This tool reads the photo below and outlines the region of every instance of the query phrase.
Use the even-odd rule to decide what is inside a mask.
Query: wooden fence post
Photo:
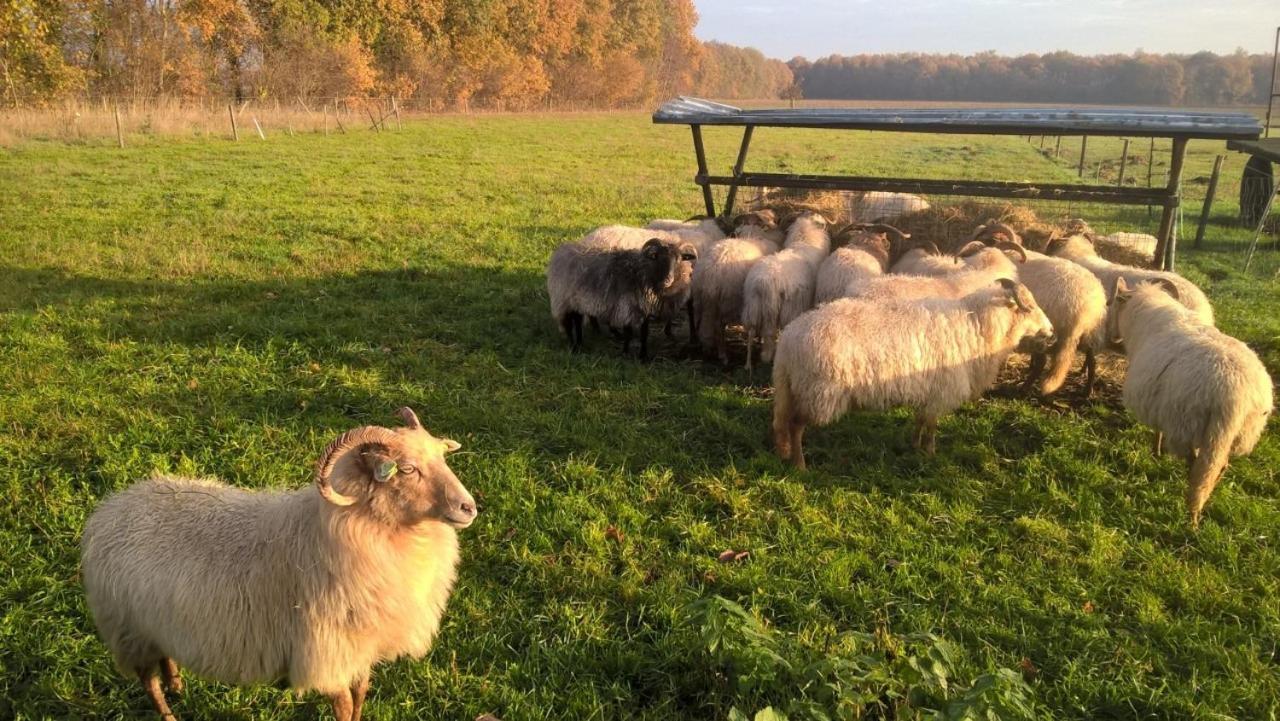
[[[1084,169],[1087,146],[1087,135],[1082,135],[1082,139],[1079,162],[1078,165],[1078,177],[1083,177],[1083,173]]]
[[[1148,162],[1147,187],[1151,187],[1153,178],[1154,154],[1154,143],[1155,139],[1154,135],[1150,140]],[[1147,209],[1148,219],[1150,220],[1152,213],[1152,206],[1148,204]]]
[[[1164,199],[1162,216],[1157,237],[1157,245],[1152,267],[1173,272],[1176,252],[1175,226],[1177,213],[1180,203],[1180,184],[1187,143],[1187,138],[1173,138],[1169,175]]]
[[[392,95],[391,101],[392,107],[397,123],[397,130],[400,131],[403,129],[400,114],[396,97]]]
[[[227,107],[230,119],[233,136],[233,140],[238,141],[239,139],[235,113],[233,105],[229,103]]]
[[[119,148],[123,149],[125,147],[122,133],[118,102],[114,104],[114,115],[115,127]]]
[[[1054,152],[1054,156],[1055,160],[1059,159],[1061,146],[1062,138],[1061,136],[1057,136],[1055,144]]]
[[[1207,223],[1215,196],[1220,173],[1225,156],[1219,155],[1216,157],[1199,221],[1193,247],[1199,249],[1202,243]]]
[[[261,139],[265,141],[265,135],[258,121],[255,116],[251,116],[252,121]]]
[[[1117,184],[1119,186],[1123,186],[1125,177],[1130,140],[1127,138],[1124,139],[1120,169]]]

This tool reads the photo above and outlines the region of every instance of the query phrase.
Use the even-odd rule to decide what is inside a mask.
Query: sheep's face
[[[769,230],[776,227],[778,221],[776,213],[768,208],[741,214],[735,217],[732,222],[733,230],[735,234],[741,231],[744,226],[753,226],[762,230]]]
[[[1091,227],[1085,220],[1078,218],[1066,220],[1064,226],[1064,230],[1070,234],[1075,234],[1088,235],[1094,233]]]
[[[996,247],[983,246],[979,241],[972,241],[958,252],[957,257],[969,268],[979,270],[988,270],[1007,273],[1012,275],[1017,273],[1017,264],[1025,262],[1027,258],[1025,251],[1018,245],[1004,240]]]
[[[1017,350],[1023,353],[1045,353],[1056,341],[1053,326],[1028,289],[1022,284],[1007,278],[1000,278],[999,282],[1004,291],[1003,296],[997,298],[996,302],[1007,306],[1013,313],[1012,337],[1018,339]]]
[[[1128,311],[1135,296],[1140,296],[1151,299],[1161,298],[1164,293],[1174,302],[1179,302],[1178,288],[1169,280],[1162,278],[1140,283],[1133,287],[1128,286],[1123,277],[1117,279],[1116,284],[1108,301],[1107,326],[1107,342],[1117,349],[1123,348],[1126,329],[1130,327]]]
[[[356,507],[384,524],[397,527],[411,526],[430,521],[445,523],[456,528],[464,528],[472,523],[478,512],[474,499],[446,464],[445,455],[459,449],[460,445],[451,439],[435,437],[422,427],[411,410],[404,408],[399,412],[409,425],[394,430],[373,426],[360,428],[345,434],[332,444],[317,469],[317,482],[322,496],[336,505]]]
[[[892,242],[885,233],[861,229],[850,231],[842,236],[840,240],[847,248],[861,250],[870,254],[878,260],[883,270],[888,267],[891,253]]]
[[[646,284],[660,292],[669,289],[678,281],[682,259],[681,245],[654,237],[645,243],[641,250]],[[696,260],[696,249],[693,253],[693,259]]]
[[[359,450],[361,463],[368,479],[368,508],[371,514],[383,521],[396,526],[411,526],[426,521],[444,522],[457,528],[464,528],[472,523],[477,514],[475,501],[445,462],[445,454],[458,450],[460,446],[456,441],[434,437],[424,429],[401,428],[396,431],[400,442],[396,444],[368,444]]]
[[[1091,242],[1085,235],[1075,234],[1065,237],[1055,238],[1050,241],[1045,250],[1046,254],[1069,259],[1095,256],[1096,253]]]

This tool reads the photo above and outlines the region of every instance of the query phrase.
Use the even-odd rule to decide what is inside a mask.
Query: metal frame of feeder
[[[1188,139],[1251,140],[1259,137],[1263,129],[1256,118],[1244,113],[1188,111],[1161,109],[991,108],[889,109],[833,108],[747,110],[702,99],[681,97],[663,104],[653,115],[653,123],[690,125],[698,169],[693,181],[701,187],[707,216],[718,216],[710,186],[728,186],[725,204],[718,215],[730,216],[740,187],[769,187],[851,191],[880,191],[1036,200],[1085,201],[1110,204],[1155,205],[1163,207],[1154,264],[1172,270],[1175,250],[1171,242],[1176,214],[1181,198],[1181,175]],[[1171,138],[1172,144],[1169,180],[1164,187],[1126,187],[1065,183],[1045,183],[747,172],[744,167],[755,127],[873,130],[892,132],[1033,136],[1102,136]],[[702,134],[703,126],[744,127],[743,134],[731,176],[709,174]]]

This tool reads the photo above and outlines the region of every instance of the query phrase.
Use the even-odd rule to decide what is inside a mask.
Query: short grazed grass
[[[0,152],[0,708],[0,718],[150,718],[150,708],[136,684],[117,675],[86,614],[77,572],[79,529],[99,498],[155,471],[211,475],[251,488],[306,485],[314,458],[333,435],[360,423],[391,423],[394,408],[411,404],[431,429],[465,444],[450,463],[483,505],[479,522],[462,534],[464,563],[443,631],[429,658],[380,668],[366,712],[371,719],[602,719],[712,718],[733,703],[685,608],[712,594],[736,600],[819,655],[849,632],[935,633],[955,645],[963,678],[1002,668],[1025,669],[1042,718],[1271,718],[1280,710],[1279,440],[1273,426],[1254,455],[1233,463],[1198,534],[1188,531],[1181,503],[1184,467],[1150,455],[1147,436],[1109,394],[1093,404],[1041,405],[998,393],[943,420],[935,459],[909,451],[906,413],[853,416],[809,436],[810,472],[794,473],[766,448],[769,390],[661,344],[659,359],[646,366],[621,358],[604,338],[571,357],[548,316],[542,272],[551,247],[598,224],[686,216],[699,210],[687,129],[652,126],[641,113],[417,120],[398,133],[273,137],[267,142],[132,138],[128,147],[31,143]],[[1072,178],[1020,139],[760,130],[753,143],[755,167],[931,177]],[[1222,328],[1257,348],[1273,374],[1280,371],[1280,322],[1274,253],[1266,252],[1249,275],[1240,272],[1245,231],[1214,226],[1204,252],[1181,251],[1184,269],[1214,300]],[[269,687],[234,689],[197,680],[174,709],[183,719],[305,719],[327,710]],[[732,163],[736,134],[708,132],[714,170]],[[1194,146],[1188,174],[1200,175],[1221,145]],[[718,564],[723,549],[750,550],[743,562]]]

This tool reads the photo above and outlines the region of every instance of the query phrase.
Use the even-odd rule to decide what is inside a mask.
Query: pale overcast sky
[[[700,17],[696,32],[698,38],[760,48],[766,55],[786,60],[798,54],[813,59],[826,55],[886,52],[953,52],[965,54],[989,50],[1004,54],[1041,53],[1065,49],[1079,54],[1128,53],[1141,49],[1152,52],[1190,53],[1203,49],[1225,54],[1241,47],[1252,52],[1271,53],[1280,16],[1280,0],[931,0],[694,0]]]

